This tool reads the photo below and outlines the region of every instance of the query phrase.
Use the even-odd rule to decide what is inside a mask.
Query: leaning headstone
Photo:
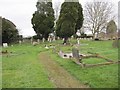
[[[77,59],[81,58],[80,57],[79,54],[79,50],[75,48],[73,48],[72,51],[73,57]]]
[[[82,66],[80,67],[84,67],[84,64],[82,63],[82,59],[79,54],[79,50],[75,48],[73,48],[72,51],[73,58],[75,58],[77,60],[74,62],[78,64]]]
[[[3,43],[3,47],[8,47],[8,44],[7,43]]]

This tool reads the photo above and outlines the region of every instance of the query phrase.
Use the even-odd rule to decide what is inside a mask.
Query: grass
[[[69,59],[64,59],[60,58],[57,54],[55,55],[56,54],[51,54],[51,56],[53,59],[54,60],[58,63],[63,67],[70,73],[79,80],[83,83],[90,86],[90,87],[95,88],[118,88],[118,64],[110,65],[106,66],[102,66],[89,68],[82,68],[74,63]],[[87,44],[89,45],[84,45],[80,46],[80,49],[79,47],[81,53],[85,53],[86,54],[89,52],[95,53],[99,53],[99,54],[111,59],[115,61],[118,60],[118,51],[117,49],[112,47],[112,41],[83,41],[82,39],[81,44]],[[92,64],[99,63],[104,63],[105,61],[106,60],[95,58],[91,58],[87,59],[82,60],[86,63]],[[60,48],[64,51],[66,51],[70,52],[72,47],[63,46],[63,47]]]
[[[23,44],[25,45],[14,45],[14,47],[10,47],[6,48],[9,52],[13,52],[19,54],[17,55],[12,56],[6,57],[8,56],[3,56],[2,62],[3,66],[2,68],[3,70],[2,74],[3,74],[2,76],[3,80],[2,84],[3,88],[39,88],[37,87],[42,88],[46,87],[47,88],[51,88],[55,86],[48,80],[47,74],[44,71],[44,69],[40,63],[39,59],[38,58],[39,53],[43,51],[44,50],[43,48],[39,46],[35,46],[35,47],[31,45],[27,44]]]
[[[39,53],[47,50],[44,49],[46,48],[42,48],[46,45],[45,44],[49,45],[51,44],[55,45],[57,49],[67,52],[71,52],[73,46],[63,46],[61,43],[63,42],[61,40],[51,43],[46,42],[46,43],[36,46],[35,47],[29,44],[18,45],[14,45],[13,47],[4,48],[3,50],[7,50],[11,52],[15,53],[18,55],[8,56],[10,57],[4,56],[2,58],[2,66],[3,73],[2,71],[3,83],[2,81],[3,88],[23,88],[27,87],[32,88],[54,88],[54,84],[49,81],[47,74],[44,69],[38,57]],[[112,65],[95,67],[89,68],[82,68],[74,63],[69,59],[63,59],[53,52],[52,53],[52,49],[51,49],[47,51],[47,52],[51,57],[53,60],[57,62],[60,66],[64,67],[67,71],[81,82],[84,84],[88,85],[93,88],[117,88],[118,86],[118,65],[116,64]],[[112,47],[112,41],[92,41],[82,40],[80,41],[82,45],[79,47],[80,53],[87,54],[89,53],[87,52],[98,53],[101,55],[111,59],[115,61],[118,60],[118,49]],[[106,61],[102,59],[93,58],[90,58],[88,59],[84,59],[84,62],[87,63],[101,63]],[[75,43],[77,41],[73,40],[71,42]]]

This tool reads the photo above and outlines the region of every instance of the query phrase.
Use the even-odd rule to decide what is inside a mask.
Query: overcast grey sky
[[[25,36],[31,36],[35,34],[34,30],[32,28],[31,21],[32,15],[36,10],[36,2],[39,0],[0,0],[0,16],[2,16],[4,18],[11,20],[16,25],[19,30],[20,28],[20,34],[24,35]],[[117,5],[119,0],[111,0],[111,2],[112,2],[116,5],[115,9],[117,13]],[[53,2],[54,6],[56,2],[62,2],[65,0],[53,0]],[[87,0],[79,0],[82,5],[84,6],[84,5]],[[89,0],[90,3],[92,0]],[[109,0],[105,0],[103,1],[107,1]]]

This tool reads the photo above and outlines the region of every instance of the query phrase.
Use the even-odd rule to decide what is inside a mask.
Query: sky
[[[32,15],[36,10],[36,2],[39,0],[0,0],[0,16],[3,18],[5,18],[11,21],[16,25],[17,29],[19,29],[19,33],[25,37],[30,36],[36,35],[35,34],[35,33],[32,27],[31,21]],[[113,2],[115,6],[115,11],[117,12],[118,5],[118,1],[120,0],[111,0],[111,1],[109,0],[110,1],[108,2]],[[55,4],[61,3],[65,0],[53,0],[53,8],[57,5]],[[80,0],[79,1],[82,5],[84,10],[84,6],[85,4],[88,0]],[[89,0],[89,3],[90,2],[93,0]],[[104,1],[108,1],[108,0],[104,0]]]

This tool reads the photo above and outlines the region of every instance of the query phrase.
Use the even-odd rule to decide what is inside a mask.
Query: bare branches
[[[88,2],[87,4],[86,2],[85,9],[85,16],[86,14],[85,19],[85,27],[91,31],[93,35],[94,36],[100,32],[104,31],[106,27],[107,22],[111,19],[112,9],[112,4],[109,2]]]

